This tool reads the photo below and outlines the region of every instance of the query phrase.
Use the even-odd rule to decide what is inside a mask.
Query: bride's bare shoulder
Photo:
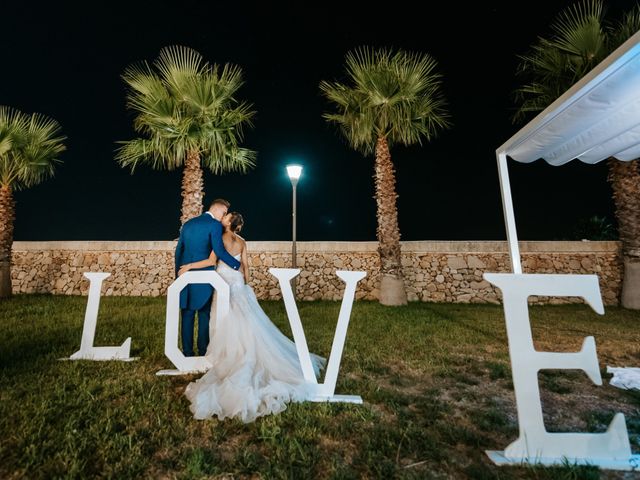
[[[242,237],[240,235],[236,234],[236,237],[237,239],[241,244],[243,248],[246,247],[246,240]]]

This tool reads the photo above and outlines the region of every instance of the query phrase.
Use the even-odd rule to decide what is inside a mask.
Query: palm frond
[[[207,63],[198,52],[187,47],[172,46],[163,48],[151,67],[145,63],[134,64],[126,69],[123,78],[128,87],[127,107],[135,113],[134,128],[142,137],[126,142],[121,142],[115,157],[121,166],[135,169],[138,165],[146,163],[155,169],[160,168],[172,169],[183,165],[189,153],[198,153],[202,159],[221,158],[215,161],[203,160],[203,165],[215,172],[245,170],[254,164],[246,160],[250,155],[230,154],[242,140],[244,128],[251,127],[254,112],[250,104],[238,101],[235,97],[239,88],[243,85],[242,69],[229,63],[222,66]],[[234,158],[239,162],[234,168]]]
[[[568,54],[588,58],[600,55],[604,46],[604,34],[603,30],[604,12],[602,0],[583,0],[562,11],[558,18],[551,26],[556,47]]]
[[[610,50],[615,49],[640,30],[640,4],[636,4],[631,10],[623,15],[623,18],[612,27],[609,32],[609,37],[611,40]]]
[[[122,146],[117,149],[116,160],[124,167],[130,167],[132,172],[141,163],[149,164],[154,169],[159,170],[163,169],[172,170],[177,166],[175,161],[171,161],[173,152],[165,150],[163,142],[154,144],[153,140],[149,140],[139,138],[124,142],[119,142]]]
[[[640,28],[640,9],[638,5],[614,25],[607,20],[603,0],[582,0],[560,12],[556,20],[552,23],[550,37],[539,37],[528,53],[519,57],[520,61],[516,73],[523,81],[521,86],[514,90],[513,97],[517,105],[517,110],[512,118],[514,122],[524,120],[532,114],[543,110],[600,62],[616,48]]]
[[[162,48],[154,64],[162,80],[170,91],[179,96],[184,88],[186,83],[190,82],[193,78],[199,76],[204,70],[208,68],[208,64],[198,52],[188,47],[176,45]]]
[[[67,138],[61,134],[61,129],[58,122],[46,116],[36,113],[28,115],[10,107],[0,107],[0,182],[15,190],[30,187],[53,175],[55,170],[55,166],[60,163],[59,155],[66,149],[64,142]]]
[[[215,174],[219,174],[229,172],[234,172],[245,173],[255,166],[256,155],[255,151],[243,148],[226,146],[222,151],[218,151],[215,157],[212,155],[203,159],[203,163]]]
[[[375,50],[368,47],[360,47],[346,54],[345,69],[351,84],[322,81],[319,89],[336,111],[322,115],[326,120],[337,125],[352,147],[368,155],[374,151],[376,139],[385,136],[390,144],[395,142],[409,145],[432,139],[439,130],[450,127],[450,122],[441,88],[442,76],[435,70],[437,65],[434,59],[427,54],[386,49]]]
[[[159,77],[152,71],[150,66],[145,62],[138,62],[140,63],[135,63],[126,68],[121,77],[131,89],[129,96],[134,95],[139,95],[153,97],[160,91],[164,91],[165,89]]]

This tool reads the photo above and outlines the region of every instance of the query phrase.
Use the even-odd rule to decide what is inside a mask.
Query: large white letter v
[[[358,403],[362,403],[362,398],[357,395],[335,395],[335,388],[347,331],[354,299],[356,286],[359,281],[367,275],[365,271],[336,271],[336,273],[346,284],[331,351],[327,365],[324,383],[319,384],[314,373],[307,343],[303,328],[293,294],[290,281],[300,273],[300,269],[269,268],[270,273],[278,279],[283,296],[287,314],[291,327],[303,374],[307,383],[314,386],[315,394],[308,400],[320,402],[324,401]]]

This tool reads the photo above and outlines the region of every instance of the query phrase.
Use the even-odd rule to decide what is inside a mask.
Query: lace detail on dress
[[[227,265],[227,264],[221,261],[217,264],[216,270],[221,277],[229,284],[230,288],[236,287],[240,285],[243,286],[245,285],[244,281],[244,277],[241,271],[235,270]],[[233,256],[239,261],[240,261],[241,254]]]

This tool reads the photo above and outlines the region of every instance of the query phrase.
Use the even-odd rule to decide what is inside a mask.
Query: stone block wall
[[[81,242],[14,242],[12,272],[13,292],[20,293],[87,294],[89,283],[82,274],[89,271],[100,271],[112,273],[103,283],[103,295],[148,296],[163,296],[174,278],[173,256],[175,241],[117,242],[85,241]],[[489,241],[449,242],[402,242],[402,259],[409,301],[470,303],[499,302],[501,293],[482,278],[483,272],[509,272],[510,264],[506,242]],[[335,270],[364,270],[368,274],[358,285],[355,298],[373,300],[378,298],[379,266],[376,242],[297,242],[297,264],[302,270],[298,280],[298,298],[305,300],[331,299],[340,300],[345,285],[335,274]],[[527,273],[598,274],[603,299],[606,305],[617,305],[621,288],[622,272],[618,242],[520,242],[523,271]],[[272,267],[289,267],[291,263],[291,242],[248,242],[249,261],[251,266],[251,284],[259,299],[281,299],[281,294],[276,279],[267,271]],[[563,303],[581,301],[577,299],[549,298],[532,298],[532,303]]]

